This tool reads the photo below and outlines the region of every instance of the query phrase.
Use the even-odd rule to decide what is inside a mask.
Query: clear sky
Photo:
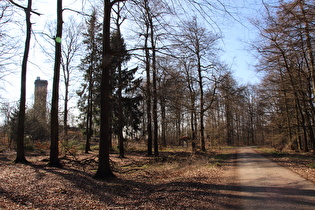
[[[249,43],[255,40],[258,35],[254,27],[250,24],[249,19],[259,17],[259,11],[262,7],[261,0],[221,0],[227,5],[227,9],[231,12],[231,16],[223,13],[213,18],[217,26],[216,30],[221,32],[223,37],[220,46],[222,49],[221,58],[232,70],[236,79],[240,84],[255,83],[259,83],[259,77],[255,71],[254,65],[256,61],[252,55],[253,51],[249,51],[250,47]],[[48,22],[53,22],[56,15],[56,1],[48,0],[38,0],[33,3],[33,7],[37,12],[44,14],[39,17],[32,15],[33,28],[34,32],[32,39],[32,47],[28,65],[27,84],[27,104],[33,104],[34,84],[35,79],[39,76],[41,79],[48,80],[48,91],[49,93],[47,101],[50,102],[50,96],[52,81],[53,62],[45,55],[41,47],[45,45],[39,33],[43,31],[47,33],[49,27]],[[8,82],[5,87],[6,91],[1,90],[0,96],[5,100],[9,102],[15,102],[19,100],[20,74],[15,75],[7,78]],[[80,0],[64,0],[64,7],[81,10],[82,4]],[[24,28],[20,25],[21,42],[23,47],[24,38],[23,34]],[[21,21],[24,21],[23,12],[21,16],[15,15],[15,17]],[[67,11],[63,14],[66,16],[71,14],[76,15],[71,12]],[[23,51],[22,50],[18,62],[22,60]],[[21,66],[16,66],[18,73]]]
[[[234,21],[232,17],[228,17],[226,21],[222,25],[221,29],[224,37],[223,39],[222,48],[225,51],[222,54],[222,58],[231,68],[237,81],[241,84],[245,84],[250,83],[252,84],[259,83],[260,79],[259,74],[255,70],[255,65],[257,62],[255,54],[256,53],[251,46],[259,36],[258,31],[249,21],[259,18],[260,14],[263,10],[263,7],[261,1],[253,0],[244,1],[236,1],[234,7],[238,6],[233,14],[232,14],[235,19]]]

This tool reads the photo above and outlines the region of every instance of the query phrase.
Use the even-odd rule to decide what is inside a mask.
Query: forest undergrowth
[[[93,178],[97,167],[97,151],[88,154],[80,153],[69,153],[61,158],[63,168],[54,168],[47,165],[47,157],[42,153],[28,155],[27,158],[31,163],[27,165],[13,163],[15,153],[0,151],[0,209],[184,209],[188,208],[197,209],[226,209],[230,204],[229,198],[221,193],[226,183],[234,173],[228,170],[229,164],[233,164],[233,157],[235,153],[233,149],[212,150],[205,153],[198,152],[192,155],[188,148],[168,148],[160,152],[160,157],[147,157],[145,152],[128,152],[125,159],[118,158],[118,154],[111,154],[111,162],[116,179],[102,181]]]
[[[234,201],[238,189],[230,184],[236,177],[236,148],[209,149],[206,153],[198,151],[193,155],[190,148],[173,147],[161,149],[159,157],[147,157],[145,151],[137,148],[128,151],[125,158],[119,158],[117,153],[111,153],[111,164],[116,178],[104,181],[93,178],[97,168],[97,150],[86,154],[73,148],[63,151],[65,153],[61,157],[63,168],[48,167],[48,149],[45,154],[45,148],[27,153],[27,158],[31,163],[27,165],[13,163],[15,153],[8,150],[0,150],[0,209],[188,209],[237,209],[239,204]],[[277,152],[273,149],[267,148],[257,148],[258,151],[279,164],[292,170],[315,183],[314,155],[309,153],[283,152]]]

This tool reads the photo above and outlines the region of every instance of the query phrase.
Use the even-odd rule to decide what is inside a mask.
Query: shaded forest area
[[[135,144],[130,146],[127,158],[119,158],[118,151],[110,156],[113,172],[117,175],[115,179],[104,181],[92,178],[97,168],[97,152],[92,152],[88,154],[82,153],[78,154],[75,150],[69,151],[68,155],[60,158],[64,168],[49,167],[47,163],[49,150],[41,154],[31,153],[27,157],[33,164],[14,164],[15,153],[0,152],[0,209],[132,209],[183,209],[187,208],[194,209],[241,209],[240,195],[241,187],[230,184],[237,180],[235,148],[223,148],[219,150],[214,150],[204,153],[198,152],[192,156],[190,149],[179,147],[160,151],[160,157],[147,157],[144,144]],[[307,179],[315,181],[315,170],[314,163],[315,157],[308,154],[279,153],[272,149],[260,148],[259,151],[279,164],[289,168]]]
[[[78,11],[63,7],[62,0],[57,0],[57,21],[50,34],[44,33],[42,39],[51,44],[53,69],[53,86],[50,103],[44,106],[46,116],[38,115],[40,111],[38,107],[27,107],[25,98],[27,89],[25,85],[32,30],[31,16],[43,16],[32,8],[32,0],[28,0],[27,6],[9,0],[0,2],[1,8],[0,24],[1,50],[0,78],[5,79],[6,72],[10,70],[11,62],[16,54],[13,45],[5,41],[11,38],[8,32],[13,21],[13,14],[18,11],[25,19],[25,45],[21,70],[21,95],[19,104],[13,107],[1,102],[1,111],[6,116],[1,131],[1,152],[6,152],[7,148],[16,150],[16,162],[25,164],[29,161],[26,157],[33,151],[37,153],[49,151],[48,165],[56,167],[62,167],[62,158],[71,155],[76,158],[75,152],[83,151],[87,154],[98,152],[96,164],[95,178],[106,178],[113,177],[113,163],[109,154],[116,150],[120,158],[124,158],[132,149],[130,145],[141,144],[140,148],[146,147],[144,155],[158,157],[163,150],[181,145],[188,148],[189,153],[196,154],[225,146],[260,145],[268,145],[276,148],[280,151],[290,149],[300,152],[315,152],[314,118],[315,114],[314,99],[315,83],[314,34],[315,12],[314,1],[297,0],[289,2],[280,1],[276,6],[264,4],[264,15],[262,19],[251,21],[260,31],[260,39],[251,45],[256,51],[259,61],[257,69],[263,76],[260,84],[254,85],[239,84],[228,66],[221,61],[218,44],[222,37],[208,28],[204,23],[212,22],[209,11],[231,15],[221,1],[185,1],[184,5],[179,1],[157,1],[141,0],[137,1],[105,0],[102,5],[93,5],[86,10]],[[69,99],[71,91],[75,92],[78,98],[79,122],[72,128],[69,124]],[[81,85],[75,90],[71,90],[75,71],[79,76]],[[78,14],[83,19],[65,18],[63,13],[68,10]],[[196,11],[188,17],[182,14],[188,10]],[[59,97],[62,88],[64,95]]]
[[[16,164],[11,161],[15,158],[13,153],[0,153],[0,179],[1,183],[0,192],[0,209],[6,209],[125,209],[158,209],[202,208],[225,209],[229,206],[236,206],[237,202],[232,202],[224,192],[226,183],[232,178],[234,172],[227,169],[229,164],[233,164],[229,158],[233,156],[233,150],[227,149],[223,152],[213,151],[205,153],[199,153],[192,156],[189,149],[177,148],[160,151],[160,157],[146,157],[145,147],[139,148],[139,145],[132,145],[138,151],[128,151],[128,158],[120,159],[117,154],[111,155],[112,168],[117,178],[105,181],[92,178],[97,168],[97,152],[92,152],[88,154],[70,154],[60,159],[64,168],[48,167],[47,162],[47,154],[26,156],[33,164]]]

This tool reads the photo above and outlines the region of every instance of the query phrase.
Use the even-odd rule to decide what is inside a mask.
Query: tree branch
[[[112,6],[118,2],[122,2],[127,0],[113,0],[110,5]]]
[[[18,7],[24,10],[29,9],[18,4],[12,0],[8,0],[9,2]],[[41,14],[33,10],[31,10],[31,12],[39,16],[43,14]]]
[[[69,10],[68,11],[74,12],[81,15],[91,17],[91,15],[87,14],[86,13],[75,10],[68,8],[64,8],[63,11]]]

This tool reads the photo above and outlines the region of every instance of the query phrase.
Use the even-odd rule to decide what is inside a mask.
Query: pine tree
[[[80,68],[84,73],[84,78],[85,82],[81,86],[82,89],[77,92],[80,97],[78,105],[80,107],[80,111],[83,113],[84,125],[86,137],[86,144],[85,151],[87,154],[90,150],[90,141],[93,134],[94,122],[97,115],[97,110],[99,110],[99,103],[95,103],[99,94],[96,93],[96,88],[100,86],[101,62],[101,55],[102,57],[101,48],[102,35],[101,32],[101,25],[97,19],[97,12],[94,8],[89,19],[86,21],[87,29],[86,33],[83,34],[85,38],[84,43],[86,46],[86,50],[87,52],[86,57],[81,60]]]
[[[123,128],[128,127],[132,130],[138,130],[138,126],[140,122],[141,113],[139,109],[140,100],[142,100],[142,98],[137,91],[140,86],[141,79],[136,79],[135,75],[137,68],[129,70],[128,68],[123,68],[123,65],[127,63],[130,59],[130,55],[128,54],[124,40],[119,29],[111,35],[111,41],[112,51],[114,55],[112,65],[112,76],[113,80],[111,81],[113,94],[112,106],[118,109],[112,109],[112,122],[113,132],[118,135],[120,153],[120,157],[124,158],[124,145]]]

